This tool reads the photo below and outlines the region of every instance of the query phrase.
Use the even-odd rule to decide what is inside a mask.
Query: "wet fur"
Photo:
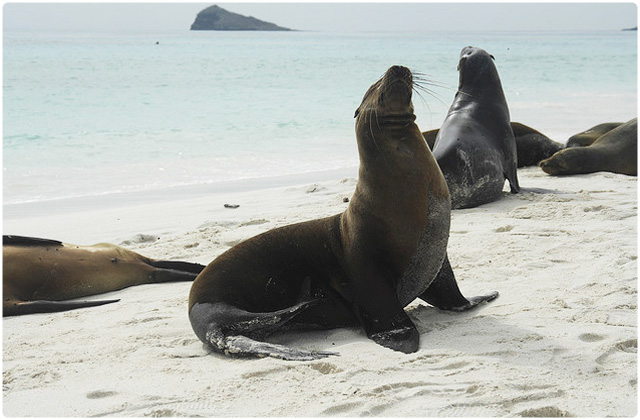
[[[436,137],[433,152],[446,179],[451,194],[452,208],[468,208],[494,201],[501,197],[505,180],[509,181],[512,193],[520,192],[520,188],[517,177],[517,163],[516,146],[508,108],[497,71],[493,62],[493,57],[483,50],[471,47],[467,47],[462,50],[458,67],[459,73],[459,87],[445,120]]]

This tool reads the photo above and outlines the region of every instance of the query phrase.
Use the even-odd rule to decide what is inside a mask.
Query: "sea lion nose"
[[[388,71],[391,76],[398,77],[398,78],[407,76],[411,74],[410,70],[407,68],[403,66],[397,65],[393,65],[395,66],[390,67]]]

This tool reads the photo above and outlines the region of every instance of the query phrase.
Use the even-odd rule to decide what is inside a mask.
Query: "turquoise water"
[[[533,126],[558,141],[603,121],[625,121],[637,115],[637,34],[633,32],[563,33],[366,33],[356,34],[322,33],[183,32],[148,35],[133,34],[41,33],[5,33],[3,59],[3,184],[4,204],[255,178],[352,167],[358,164],[352,116],[367,88],[393,64],[403,64],[445,87],[432,87],[435,98],[426,93],[414,99],[419,126],[424,130],[438,128],[457,88],[457,64],[459,52],[467,44],[483,48],[495,56],[513,120]]]

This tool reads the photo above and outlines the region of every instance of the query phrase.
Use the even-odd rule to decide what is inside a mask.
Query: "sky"
[[[109,32],[129,31],[142,32],[163,32],[188,31],[198,12],[211,5],[216,4],[232,12],[254,17],[286,27],[299,30],[352,32],[367,31],[412,31],[527,31],[548,30],[552,31],[619,30],[637,26],[637,6],[634,2],[560,3],[553,2],[537,3],[511,2],[490,3],[422,2],[396,3],[346,3],[333,1],[329,3],[291,2],[271,3],[266,2],[252,3],[229,2],[193,3],[165,3],[161,2],[141,3],[31,3],[20,2],[3,3],[3,31],[76,31]]]

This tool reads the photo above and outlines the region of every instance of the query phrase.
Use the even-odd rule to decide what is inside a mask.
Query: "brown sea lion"
[[[637,176],[637,118],[634,118],[601,136],[589,146],[583,147],[572,147],[561,150],[548,159],[541,161],[540,166],[543,171],[552,175],[559,175],[582,174],[603,171]]]
[[[517,167],[536,166],[540,161],[549,157],[563,148],[562,144],[555,142],[540,132],[532,128],[518,122],[510,122],[513,131],[517,149]],[[439,129],[427,131],[422,133],[429,146],[432,151]]]
[[[468,299],[460,293],[446,255],[450,218],[450,202],[446,183],[416,124],[411,101],[413,85],[412,73],[406,67],[394,66],[378,81],[370,87],[356,113],[356,134],[360,158],[359,178],[353,197],[344,213],[274,229],[240,243],[219,256],[193,282],[189,300],[189,317],[196,335],[214,351],[238,356],[268,356],[290,360],[309,360],[329,356],[330,352],[299,350],[259,341],[272,332],[292,328],[330,328],[361,324],[369,338],[383,346],[407,353],[416,351],[419,344],[419,332],[402,308],[418,297],[439,308],[462,311],[497,297],[497,292]]]
[[[517,175],[517,151],[513,131],[511,127],[509,111],[493,56],[481,49],[472,47],[464,47],[461,52],[458,66],[459,74],[459,86],[453,102],[437,135],[433,149],[433,153],[444,175],[451,194],[452,209],[470,208],[494,201],[501,197],[505,181],[509,181],[512,194],[520,191]]]
[[[624,123],[621,122],[610,122],[597,125],[589,129],[579,133],[572,136],[567,140],[566,147],[585,147],[590,145],[594,142],[600,137],[610,131],[618,127]]]
[[[193,280],[205,266],[179,261],[159,261],[148,258],[126,249],[110,244],[98,244],[90,246],[79,246],[52,240],[6,235],[3,238],[3,316],[7,316],[64,311],[116,302],[117,300],[70,302],[66,300],[109,292],[140,284]]]

